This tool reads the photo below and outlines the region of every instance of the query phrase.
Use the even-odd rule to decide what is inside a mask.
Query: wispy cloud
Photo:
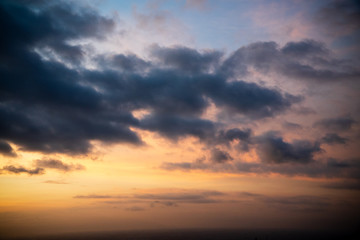
[[[64,181],[58,180],[46,180],[48,181],[44,181],[43,183],[52,184],[69,184],[69,183]]]
[[[83,165],[79,164],[67,164],[61,161],[62,160],[52,159],[43,159],[39,160],[35,160],[34,162],[35,166],[43,168],[47,168],[54,169],[61,171],[67,172],[71,171],[84,170],[85,168]]]
[[[143,203],[150,204],[151,207],[162,206],[173,207],[177,206],[182,203],[191,204],[206,204],[219,203],[225,201],[224,198],[227,194],[219,191],[207,190],[208,191],[196,190],[173,189],[169,192],[163,191],[152,191],[145,193],[133,193],[125,195],[100,195],[96,194],[82,195],[77,195],[72,198],[79,199],[91,199],[95,200],[100,199],[108,199],[105,203],[118,204],[139,203]]]
[[[114,198],[113,196],[109,195],[100,195],[94,194],[90,194],[88,195],[78,195],[74,196],[74,198],[81,199],[103,199]]]
[[[26,173],[30,175],[41,175],[45,173],[44,169],[38,167],[33,169],[27,168],[26,168],[22,166],[7,165],[0,169],[0,174],[2,174],[4,172],[11,173],[15,174]]]
[[[124,209],[128,211],[142,211],[148,208],[163,207],[178,207],[183,204],[223,204],[227,203],[238,204],[263,203],[272,208],[282,211],[305,211],[309,212],[314,211],[323,211],[325,210],[334,203],[330,198],[323,196],[301,195],[268,195],[251,192],[230,192],[208,191],[200,191],[185,189],[173,189],[168,192],[164,191],[158,192],[160,190],[152,191],[147,189],[147,193],[136,193],[123,196],[97,195],[84,195],[84,198],[77,196],[74,197],[84,199],[88,197],[93,200],[103,202],[103,199],[113,198],[115,201],[106,201],[103,203],[116,204],[123,204],[127,205],[131,204],[135,204]],[[115,200],[123,197],[127,201],[117,201]]]

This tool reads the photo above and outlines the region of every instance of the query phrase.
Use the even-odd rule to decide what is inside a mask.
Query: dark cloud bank
[[[173,139],[187,135],[191,135],[203,139],[211,137],[216,129],[215,123],[200,118],[199,115],[208,107],[210,98],[217,106],[254,118],[269,117],[287,110],[302,98],[243,81],[227,81],[233,76],[221,69],[229,68],[227,61],[220,62],[222,53],[214,51],[201,53],[193,49],[183,47],[169,48],[153,47],[152,54],[154,61],[148,62],[132,55],[99,56],[99,70],[89,70],[80,63],[85,54],[81,45],[71,45],[69,41],[90,38],[103,39],[115,24],[111,19],[104,18],[91,10],[69,5],[63,2],[50,2],[34,1],[27,4],[21,1],[1,1],[1,27],[5,33],[1,38],[1,77],[0,136],[3,146],[8,141],[19,145],[22,150],[40,151],[46,153],[56,152],[72,154],[85,153],[91,150],[90,140],[98,140],[108,142],[121,142],[138,145],[144,144],[139,137],[130,127],[135,127],[156,132]],[[135,118],[130,112],[139,109],[150,109],[152,113],[141,120]],[[71,67],[64,62],[71,62]]]
[[[99,55],[92,59],[98,66],[94,69],[85,68],[84,61],[87,49],[73,40],[92,39],[103,40],[115,27],[115,22],[111,19],[101,16],[93,10],[65,2],[41,1],[4,1],[0,2],[0,25],[3,32],[0,41],[0,153],[7,156],[17,156],[9,143],[15,143],[21,151],[38,151],[45,153],[83,154],[92,150],[91,140],[97,140],[108,143],[123,143],[140,146],[145,143],[133,129],[149,130],[175,141],[181,137],[194,136],[210,147],[214,168],[224,168],[235,159],[217,145],[228,147],[231,142],[238,141],[238,150],[247,151],[254,146],[265,165],[253,164],[244,164],[235,167],[241,171],[273,171],[273,166],[296,163],[302,165],[300,169],[274,170],[278,172],[305,171],[301,169],[314,161],[314,154],[321,152],[321,144],[346,144],[347,140],[334,133],[330,133],[317,142],[301,140],[288,143],[281,136],[270,132],[259,136],[253,136],[251,129],[225,129],[218,123],[200,117],[211,103],[232,114],[238,114],[253,120],[270,118],[283,113],[305,98],[239,79],[250,74],[251,67],[262,73],[276,73],[290,78],[316,82],[350,80],[359,77],[359,70],[352,62],[333,58],[325,45],[313,40],[290,42],[281,47],[274,42],[258,42],[240,48],[225,58],[223,52],[213,50],[202,51],[180,46],[170,48],[152,45],[148,61],[133,54]],[[37,160],[35,169],[26,169],[22,167],[6,166],[2,170],[17,173],[24,172],[35,174],[45,168],[55,168],[63,171],[80,170],[81,165],[68,165],[56,160]],[[319,121],[313,126],[340,131],[350,129],[356,120],[339,118]],[[208,168],[203,161],[178,163],[165,163],[164,169],[189,168]],[[145,109],[151,112],[143,118],[135,118],[131,111]],[[287,127],[300,129],[298,125],[287,123]],[[311,176],[313,170],[307,170]]]

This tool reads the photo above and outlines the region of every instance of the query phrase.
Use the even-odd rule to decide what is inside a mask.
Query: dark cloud
[[[282,125],[285,129],[290,130],[300,130],[304,128],[299,124],[285,121]]]
[[[245,129],[233,128],[225,131],[223,130],[220,131],[217,138],[220,143],[226,143],[231,142],[235,140],[245,141],[249,141],[250,138],[252,133],[251,129],[247,128]]]
[[[314,18],[314,22],[318,24],[320,28],[319,29],[328,36],[332,37],[337,44],[342,43],[348,47],[352,53],[355,53],[355,57],[359,54],[360,48],[358,47],[358,43],[360,40],[360,6],[359,1],[355,0],[339,1],[341,0],[332,0],[330,1],[326,1],[326,4],[316,12]]]
[[[283,95],[278,90],[262,87],[254,83],[250,83],[243,81],[237,81],[227,82],[220,79],[222,78],[211,78],[201,81],[202,86],[205,92],[214,102],[217,107],[226,109],[230,112],[243,114],[253,118],[261,118],[274,116],[276,114],[289,109],[292,104],[300,102],[303,98],[287,94]]]
[[[233,160],[233,159],[230,155],[230,154],[217,148],[213,148],[211,151],[211,160],[215,163],[222,163]]]
[[[282,137],[273,132],[269,132],[257,138],[257,142],[258,146],[256,150],[263,161],[269,163],[274,163],[278,164],[283,163],[300,163],[305,164],[314,161],[313,155],[321,151],[320,144],[316,142],[314,143],[304,140],[297,140],[290,143],[284,141]]]
[[[22,166],[14,166],[12,165],[4,166],[0,171],[4,171],[10,173],[17,173],[15,174],[23,173],[27,173],[31,175],[36,175],[43,174],[45,173],[45,169],[54,169],[65,172],[80,170],[84,170],[85,168],[83,165],[79,164],[67,164],[59,160],[53,159],[44,159],[40,160],[35,160],[34,163],[35,168],[33,169],[29,169]],[[60,185],[60,182],[52,181],[46,181],[46,183],[59,183]]]
[[[272,73],[297,79],[301,79],[313,82],[355,80],[359,78],[360,74],[360,70],[354,61],[334,58],[326,48],[324,44],[311,40],[305,40],[297,42],[289,42],[281,49],[276,42],[256,42],[240,48],[236,51],[227,59],[223,63],[221,70],[228,75],[233,76],[246,76],[249,72],[249,68],[253,68],[258,71],[264,74]]]
[[[176,170],[187,171],[199,170],[200,171],[218,172],[239,173],[254,172],[263,173],[267,171],[262,169],[265,166],[257,163],[245,163],[234,161],[230,163],[226,162],[222,164],[214,164],[213,162],[205,161],[201,161],[195,160],[197,161],[179,162],[165,162],[161,164],[160,168],[165,170],[172,171]]]
[[[318,127],[332,131],[343,131],[350,130],[352,127],[356,122],[352,117],[340,117],[336,118],[328,118],[322,119],[314,123],[314,127]]]
[[[165,65],[171,66],[184,71],[192,73],[207,72],[216,68],[219,64],[221,58],[223,54],[217,51],[209,51],[201,53],[193,49],[188,48],[180,46],[171,48],[163,48],[156,45],[151,48],[152,57],[153,55],[157,60],[161,62],[161,65]]]
[[[39,2],[28,3],[16,1],[3,1],[0,5],[1,16],[0,23],[8,34],[2,38],[2,48],[0,76],[3,80],[0,84],[0,139],[18,145],[20,150],[37,151],[48,153],[84,154],[92,150],[91,141],[96,140],[108,143],[127,143],[140,146],[144,144],[136,132],[138,128],[155,132],[174,140],[188,136],[196,137],[212,148],[222,144],[229,147],[231,142],[237,142],[237,150],[246,151],[254,144],[250,129],[225,129],[218,123],[200,117],[212,102],[224,112],[240,115],[253,120],[272,117],[287,111],[304,98],[257,84],[239,80],[239,74],[247,75],[249,66],[265,73],[274,70],[289,77],[291,71],[305,71],[315,71],[312,77],[318,78],[321,71],[337,72],[347,69],[339,60],[336,68],[331,67],[334,62],[324,44],[311,40],[287,43],[282,49],[275,42],[259,42],[242,47],[225,59],[222,52],[210,50],[202,51],[181,46],[167,47],[153,46],[148,61],[133,54],[98,55],[94,57],[97,66],[91,70],[82,65],[82,56],[88,51],[82,46],[68,43],[87,38],[105,38],[107,33],[115,27],[113,20],[103,17],[93,10],[76,4]],[[280,139],[267,139],[263,138],[261,146],[267,145],[268,153],[280,152],[280,157],[269,156],[272,160],[308,162],[316,151],[316,147],[307,142],[286,143]],[[142,109],[150,113],[139,119],[135,118],[131,112]]]
[[[326,188],[342,190],[355,190],[359,191],[360,189],[360,182],[358,179],[357,181],[345,180],[346,181],[337,182],[339,181],[326,183],[325,184],[321,184],[320,186]]]
[[[360,159],[356,158],[347,159],[341,160],[332,158],[328,158],[326,164],[327,162],[327,167],[330,168],[333,174],[337,171],[338,172],[340,172],[342,177],[346,178],[355,179],[359,181],[360,177]]]
[[[18,174],[22,173],[26,173],[30,175],[40,175],[45,173],[44,169],[38,167],[33,169],[29,169],[22,166],[5,165],[1,170],[0,168],[0,173],[5,172],[3,171],[10,173]]]
[[[120,106],[125,109],[147,109],[152,110],[160,114],[198,115],[203,112],[208,105],[207,101],[203,97],[196,83],[197,81],[178,70],[164,70],[154,68],[146,74],[142,74],[120,73],[112,71],[89,71],[84,74],[89,84],[94,85],[101,89],[105,94],[104,98],[109,101],[108,104],[115,108]]]
[[[253,83],[238,81],[227,82],[226,76],[221,75],[200,73],[193,76],[188,74],[181,69],[161,69],[153,68],[145,74],[121,74],[109,71],[87,71],[86,78],[89,83],[98,87],[108,96],[119,105],[132,109],[137,108],[150,109],[154,111],[158,114],[185,115],[200,115],[209,105],[208,99],[213,100],[216,105],[233,112],[255,118],[270,117],[288,109],[295,103],[299,102],[301,98],[293,95],[283,94],[277,90],[265,88]]]
[[[85,168],[83,165],[79,164],[73,165],[75,164],[67,164],[62,162],[62,161],[55,159],[44,159],[40,160],[35,160],[34,162],[37,167],[44,168],[48,168],[55,169],[57,170],[66,172],[80,170],[84,170]]]
[[[72,60],[82,57],[82,49],[78,46],[72,46],[67,43],[68,40],[78,39],[91,37],[98,38],[103,38],[105,33],[114,27],[114,23],[112,20],[102,17],[90,8],[84,8],[77,5],[64,2],[27,1],[2,1],[1,8],[1,25],[3,30],[7,33],[6,37],[2,39],[1,45],[7,54],[11,51],[16,50],[15,47],[26,48],[31,47],[36,47],[40,49],[49,49],[53,52],[68,60]]]
[[[237,142],[236,147],[239,151],[243,151],[245,152],[249,151],[249,144],[251,144],[252,138],[252,130],[248,128],[244,129],[234,128],[226,130],[220,130],[215,138],[215,142],[212,143],[216,145],[218,144],[222,144],[228,147],[230,147],[230,143],[235,142]]]
[[[341,160],[329,158],[324,160],[315,154],[324,153],[320,145],[329,142],[336,143],[343,143],[343,139],[333,138],[333,135],[328,135],[329,138],[324,138],[319,141],[297,140],[290,142],[285,141],[281,135],[277,132],[267,132],[258,136],[252,136],[251,131],[247,131],[238,129],[231,129],[226,131],[223,130],[216,134],[217,143],[210,143],[213,147],[211,152],[210,159],[201,158],[194,161],[170,162],[163,162],[160,166],[161,169],[172,171],[177,170],[190,171],[224,172],[237,174],[242,173],[252,173],[263,174],[276,173],[288,176],[304,176],[314,178],[335,178],[356,179],[360,179],[360,167],[359,160],[355,159],[349,159]],[[262,162],[245,162],[241,160],[241,154],[239,158],[233,158],[226,152],[215,147],[219,142],[224,146],[229,146],[229,141],[235,140],[244,141],[249,148],[255,150],[261,161]],[[241,151],[243,149],[236,149]]]
[[[160,167],[161,169],[170,170],[193,170],[200,169],[205,170],[210,167],[207,164],[195,162],[164,162]]]
[[[248,74],[248,65],[252,65],[258,69],[269,70],[272,63],[275,59],[277,55],[279,55],[277,48],[277,44],[274,42],[257,42],[259,43],[254,43],[244,47],[242,47],[237,50],[227,59],[224,62],[221,69],[223,73],[224,72],[229,75],[238,75],[243,76]]]
[[[0,62],[2,67],[0,73],[2,80],[0,86],[1,103],[0,110],[0,137],[19,145],[21,150],[26,150],[46,152],[58,152],[71,154],[88,152],[91,148],[90,140],[99,140],[113,142],[124,142],[141,145],[141,141],[135,133],[129,130],[127,122],[132,118],[130,113],[107,108],[103,96],[92,87],[84,85],[81,81],[80,72],[61,63],[55,57],[45,61],[41,55],[46,55],[45,50],[57,54],[66,62],[70,56],[77,59],[82,53],[81,46],[71,46],[67,44],[71,40],[87,38],[103,38],[105,33],[112,29],[115,23],[111,20],[103,17],[91,9],[64,2],[34,2],[2,1],[0,5],[0,26],[7,34],[1,38],[1,53]]]
[[[342,144],[344,145],[348,143],[349,139],[345,138],[342,137],[335,133],[328,133],[323,137],[321,138],[321,142],[324,143],[332,145],[337,144]]]
[[[173,139],[177,139],[184,136],[194,136],[204,140],[210,138],[214,136],[215,128],[214,123],[210,121],[196,118],[188,118],[166,115],[150,115],[141,121],[140,126],[145,129],[158,132],[163,135],[169,138]]]
[[[312,20],[318,26],[318,30],[332,41],[332,45],[334,45],[349,57],[355,59],[359,62],[359,58],[360,48],[358,43],[360,40],[360,6],[359,1],[355,0],[348,0],[346,1],[336,0],[325,1],[321,8],[316,11]]]
[[[17,156],[16,152],[13,149],[9,144],[5,141],[0,140],[0,154],[5,155],[3,156],[15,157]]]
[[[302,58],[308,56],[324,55],[328,54],[328,50],[323,43],[317,42],[309,39],[298,42],[290,42],[285,45],[280,51],[286,55],[289,55],[293,57],[298,57]]]
[[[145,71],[151,67],[151,63],[144,60],[138,57],[137,55],[133,54],[126,54],[128,55],[120,54],[115,54],[117,55],[103,56],[98,56],[96,59],[99,65],[101,66],[105,66],[114,70],[120,70],[126,72],[137,72],[141,73]]]
[[[92,148],[88,140],[95,139],[111,142],[126,142],[136,144],[142,143],[135,133],[131,131],[122,124],[123,120],[121,114],[117,116],[112,116],[108,113],[98,112],[97,118],[90,118],[89,113],[82,113],[80,108],[78,112],[68,111],[68,112],[59,110],[54,112],[50,109],[39,107],[26,108],[25,104],[13,106],[10,103],[5,106],[0,106],[0,134],[3,138],[10,139],[17,144],[21,146],[20,150],[26,150],[39,151],[47,153],[53,152],[70,153],[85,153]]]

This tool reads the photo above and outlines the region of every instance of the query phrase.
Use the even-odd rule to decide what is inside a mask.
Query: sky
[[[316,1],[174,0],[124,1],[108,0],[54,1],[32,0],[2,0],[0,6],[0,156],[0,235],[10,237],[94,231],[201,228],[222,229],[327,229],[354,230],[360,215],[360,131],[360,4],[356,1]]]

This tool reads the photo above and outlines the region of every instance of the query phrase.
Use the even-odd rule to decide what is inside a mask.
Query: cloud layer
[[[144,143],[130,127],[153,131],[174,139],[185,136],[195,136],[202,140],[214,134],[216,123],[200,117],[212,101],[218,107],[252,118],[261,118],[270,117],[285,111],[303,98],[240,80],[229,81],[230,75],[222,69],[229,69],[234,63],[233,58],[223,61],[221,52],[215,51],[200,52],[186,47],[174,47],[170,48],[153,46],[151,52],[151,61],[144,60],[132,54],[128,55],[100,56],[94,57],[98,65],[96,69],[88,69],[82,63],[86,50],[79,44],[69,43],[84,39],[105,39],[107,33],[115,27],[113,20],[98,15],[95,11],[76,6],[74,11],[69,4],[61,2],[57,3],[31,2],[27,5],[17,1],[3,1],[1,5],[1,26],[8,34],[2,39],[1,76],[0,137],[19,146],[20,150],[39,151],[45,153],[54,153],[81,154],[91,150],[90,140],[98,140],[111,143],[118,142],[140,145]],[[132,110],[147,109],[152,113],[142,119],[136,119],[132,114]]]
[[[327,146],[348,146],[352,141],[349,131],[357,127],[358,121],[351,114],[324,118],[308,123],[323,136],[312,140],[305,134],[289,140],[281,132],[257,130],[277,118],[295,112],[294,108],[307,110],[300,106],[309,96],[305,91],[297,91],[296,86],[288,92],[278,87],[271,87],[256,78],[265,77],[286,78],[288,82],[315,85],[354,82],[360,77],[359,68],[354,59],[342,59],[336,56],[325,43],[309,39],[289,42],[281,46],[274,41],[259,41],[243,46],[231,53],[212,49],[196,49],[184,46],[161,46],[157,44],[149,45],[147,57],[141,57],[131,53],[100,53],[93,50],[92,43],[104,41],[115,32],[118,24],[114,18],[104,17],[91,8],[65,2],[25,1],[1,1],[0,6],[0,26],[6,34],[0,40],[0,153],[6,157],[17,157],[17,151],[36,151],[43,154],[60,153],[71,155],[84,154],[92,151],[94,141],[108,144],[119,143],[141,146],[148,144],[140,137],[139,130],[149,131],[175,142],[187,137],[194,137],[201,143],[205,154],[209,155],[207,160],[176,162],[164,162],[162,169],[196,169],[231,172],[282,173],[287,175],[328,176],[352,176],[357,174],[358,168],[348,169],[333,165],[325,171],[329,156],[319,157]],[[35,169],[28,169],[21,166],[10,165],[2,167],[4,172],[39,174],[45,169],[55,169],[65,172],[84,169],[83,165],[67,164],[55,159],[46,158],[34,162]],[[241,121],[233,122],[214,117],[208,117],[208,112],[215,110],[221,114],[240,117]],[[283,120],[282,128],[293,131],[304,131],[303,125]],[[241,154],[252,152],[257,154],[258,162],[241,162]],[[145,111],[145,115],[137,117],[135,111]],[[305,111],[296,111],[300,118],[305,115]],[[328,8],[324,10],[323,15],[332,11]],[[11,146],[16,145],[16,151]]]
[[[299,195],[268,195],[251,192],[227,192],[199,190],[175,189],[169,189],[168,191],[159,189],[160,190],[148,190],[148,193],[135,193],[124,196],[118,195],[78,195],[73,198],[85,201],[86,200],[96,201],[101,203],[123,205],[136,204],[136,206],[127,207],[125,210],[130,211],[144,211],[150,208],[161,207],[178,207],[185,204],[208,205],[229,203],[227,204],[236,204],[240,203],[247,206],[251,203],[260,203],[264,204],[268,207],[281,211],[290,212],[288,211],[311,212],[315,211],[319,212],[328,210],[331,205],[340,203],[335,203],[330,198],[323,196]]]

